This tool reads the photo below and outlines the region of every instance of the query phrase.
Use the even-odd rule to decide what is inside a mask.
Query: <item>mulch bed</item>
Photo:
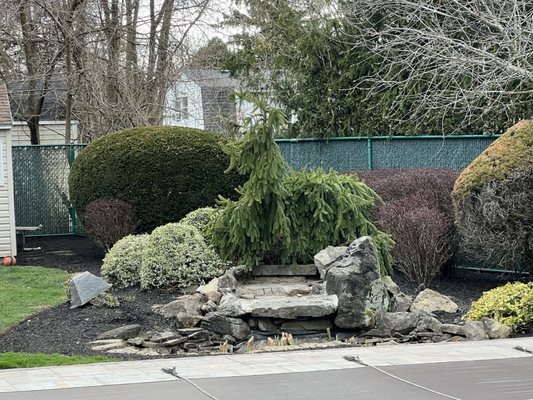
[[[95,339],[101,333],[122,325],[138,323],[146,330],[163,330],[170,327],[167,320],[151,311],[151,305],[168,303],[181,293],[177,291],[169,291],[157,290],[145,291],[135,288],[131,288],[113,292],[121,301],[121,305],[116,309],[97,307],[88,305],[71,311],[68,303],[52,308],[34,316],[14,327],[0,337],[0,352],[36,352],[84,355],[100,354],[90,350],[88,342]],[[21,253],[18,259],[18,265],[44,266],[62,269],[71,273],[87,271],[99,276],[104,252],[87,238],[76,236],[28,237],[26,247],[41,247],[41,250]],[[467,311],[473,301],[480,297],[483,292],[505,283],[513,277],[492,274],[461,271],[433,282],[431,288],[452,298],[459,306],[461,310],[455,317],[460,318],[461,314]],[[417,286],[409,282],[402,276],[398,274],[393,278],[405,294],[415,294]]]

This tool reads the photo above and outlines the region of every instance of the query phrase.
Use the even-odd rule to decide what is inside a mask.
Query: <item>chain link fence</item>
[[[13,166],[15,213],[16,226],[42,226],[35,234],[42,235],[71,234],[79,233],[76,215],[70,204],[68,186],[68,178],[72,162],[83,145],[34,145],[30,146],[13,146]]]
[[[402,169],[427,167],[461,169],[465,167],[499,136],[472,136],[364,137],[317,139],[278,139],[277,142],[285,159],[294,169],[322,167],[327,170],[332,168],[342,172],[367,169],[384,168]],[[34,234],[41,235],[79,234],[84,233],[69,200],[68,177],[72,162],[85,145],[32,145],[30,146],[13,146],[13,165],[16,226],[43,226]]]

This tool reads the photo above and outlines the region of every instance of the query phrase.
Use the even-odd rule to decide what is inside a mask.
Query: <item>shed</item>
[[[11,136],[12,120],[6,84],[0,83],[0,257],[15,256],[17,251],[15,229],[13,179],[11,141]]]

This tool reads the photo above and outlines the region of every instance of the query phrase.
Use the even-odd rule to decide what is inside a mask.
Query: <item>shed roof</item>
[[[12,126],[12,119],[9,102],[7,86],[3,83],[0,83],[0,126]]]

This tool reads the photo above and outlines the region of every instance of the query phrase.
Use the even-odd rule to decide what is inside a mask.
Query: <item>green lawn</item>
[[[67,296],[65,286],[65,282],[67,278],[67,273],[61,270],[48,268],[23,266],[0,266],[0,333],[1,333],[25,319],[47,308],[58,305],[67,301]]]
[[[0,369],[19,368],[41,367],[46,366],[70,365],[102,362],[117,361],[117,359],[112,359],[102,356],[85,357],[77,356],[68,356],[56,354],[38,354],[16,353],[0,353]]]

